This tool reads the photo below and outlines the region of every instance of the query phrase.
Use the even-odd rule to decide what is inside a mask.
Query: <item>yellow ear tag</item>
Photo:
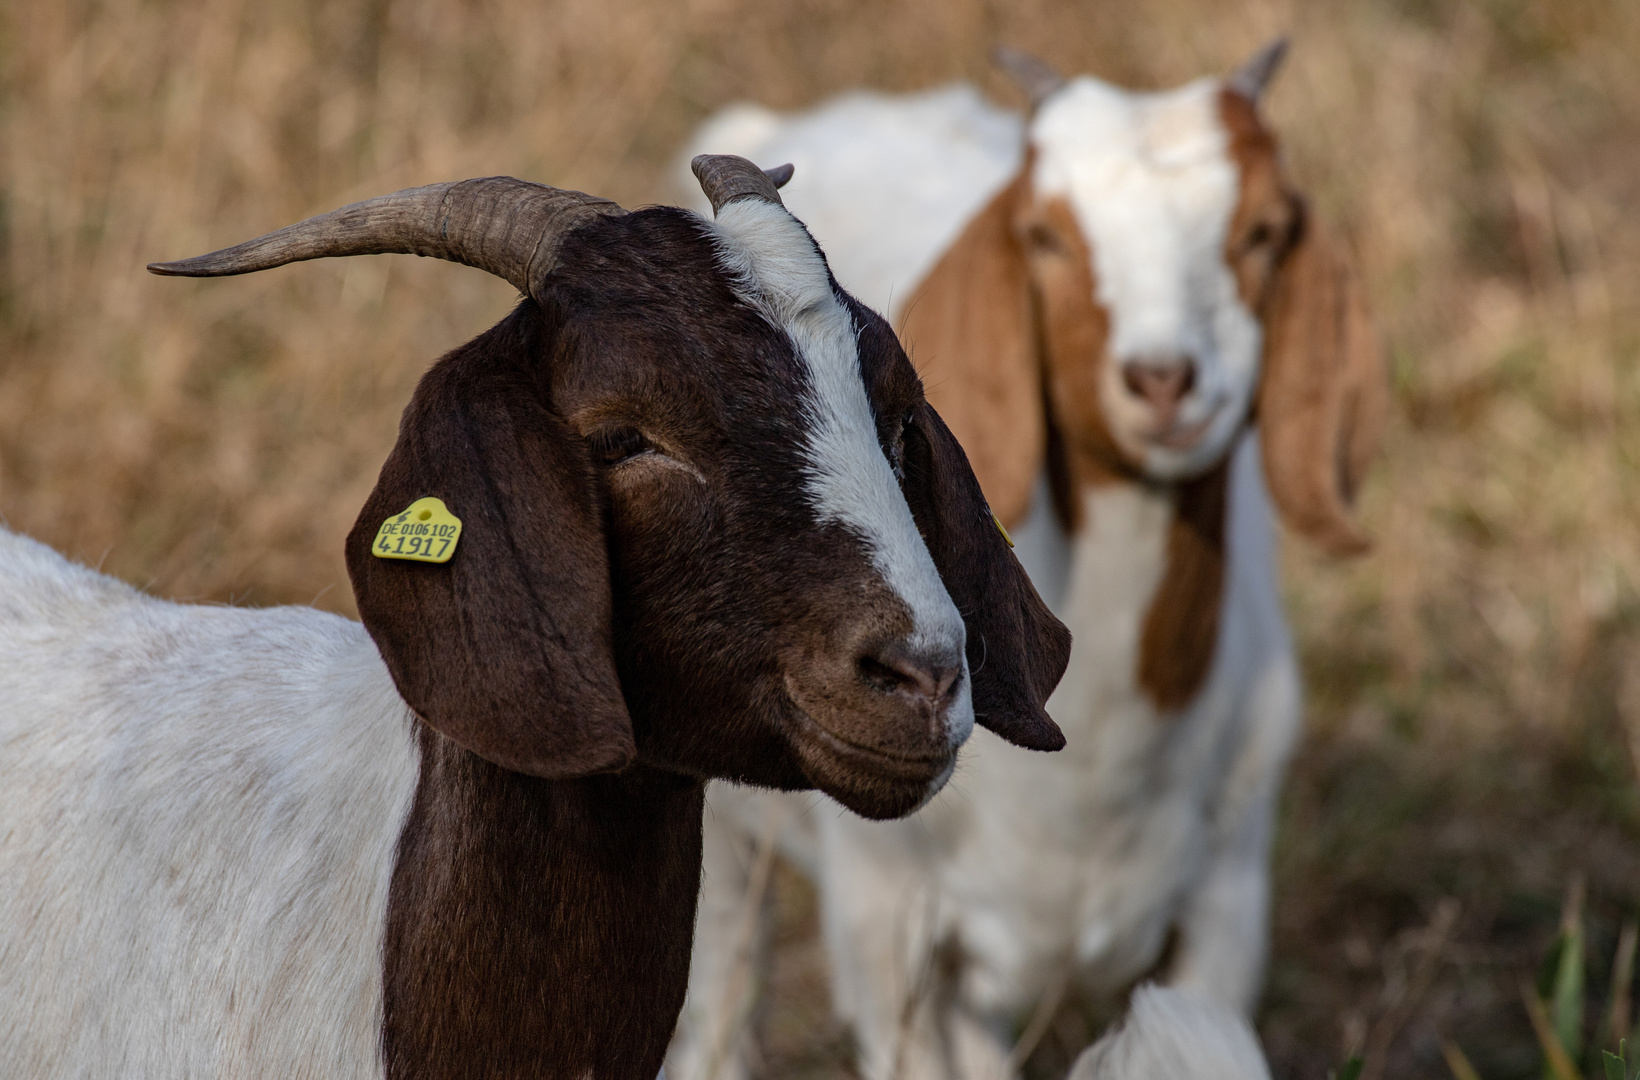
[[[372,545],[372,553],[379,558],[444,563],[452,557],[463,526],[439,498],[430,496],[416,500],[404,512],[389,519],[381,526]]]
[[[1009,534],[998,517],[992,511],[991,515],[993,523],[998,531],[1006,542],[1009,548],[1013,549],[1015,545]]]

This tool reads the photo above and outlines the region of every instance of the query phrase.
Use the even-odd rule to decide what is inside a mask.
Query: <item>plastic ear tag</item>
[[[1008,532],[998,517],[992,511],[991,519],[997,530],[1001,535],[1011,550],[1015,545]]]
[[[452,557],[462,529],[462,522],[453,515],[439,498],[430,496],[416,500],[404,512],[389,519],[382,524],[372,545],[372,553],[379,558],[444,563]]]

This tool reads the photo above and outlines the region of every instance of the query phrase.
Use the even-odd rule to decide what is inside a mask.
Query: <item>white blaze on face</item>
[[[852,318],[834,293],[824,258],[803,226],[781,206],[750,197],[727,204],[717,213],[716,230],[722,262],[741,284],[744,298],[762,309],[775,325],[785,330],[808,371],[811,395],[804,404],[808,427],[806,491],[821,521],[839,522],[865,542],[878,572],[911,613],[914,628],[906,646],[917,656],[964,658],[965,626],[941,580],[879,442],[874,415],[864,387]],[[954,747],[967,739],[974,721],[965,658],[961,692],[946,710],[947,731]]]
[[[1218,111],[1219,81],[1206,79],[1163,93],[1135,93],[1083,76],[1049,97],[1033,120],[1029,137],[1036,154],[1033,180],[1038,198],[1062,198],[1069,204],[1092,254],[1097,301],[1110,317],[1110,332],[1101,380],[1102,404],[1114,438],[1158,480],[1197,474],[1222,456],[1244,419],[1258,377],[1262,339],[1260,325],[1238,295],[1236,279],[1224,257],[1226,236],[1239,194],[1239,173],[1228,153],[1229,140]],[[1146,440],[1151,411],[1122,387],[1123,361],[1191,359],[1196,368],[1195,386],[1178,411],[1178,429],[1206,423],[1206,434],[1190,449],[1171,449]]]

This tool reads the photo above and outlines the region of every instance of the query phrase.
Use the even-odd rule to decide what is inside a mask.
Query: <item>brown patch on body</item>
[[[1140,685],[1159,709],[1172,712],[1188,705],[1199,692],[1211,668],[1218,637],[1225,572],[1229,458],[1225,459],[1204,476],[1177,484],[1176,503],[1167,538],[1166,569],[1147,612],[1141,637],[1137,676]]]

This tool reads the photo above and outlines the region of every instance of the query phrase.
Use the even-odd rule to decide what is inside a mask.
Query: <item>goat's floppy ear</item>
[[[919,404],[905,434],[905,497],[951,598],[965,618],[966,649],[976,721],[1016,745],[1035,750],[1058,750],[1064,746],[1064,736],[1044,710],[1045,703],[1065,670],[1069,657],[1071,634],[1049,611],[1005,541],[960,445],[933,407]]]
[[[592,467],[581,440],[546,406],[539,380],[524,361],[523,319],[516,315],[440,361],[422,380],[403,416],[398,440],[347,541],[347,561],[360,613],[404,699],[426,723],[461,746],[506,769],[553,779],[619,770],[635,757],[634,736],[614,664],[609,570]],[[380,526],[423,496],[438,496],[463,525],[451,560],[437,564],[378,558],[370,548]]]
[[[1363,553],[1371,545],[1352,514],[1352,504],[1379,442],[1389,407],[1389,389],[1384,357],[1360,287],[1350,266],[1324,233],[1313,212],[1306,208],[1300,222],[1301,235],[1272,282],[1265,322],[1264,368],[1257,403],[1265,474],[1274,500],[1287,524],[1332,555]]]
[[[1043,464],[1047,434],[1032,300],[1025,257],[1014,235],[1014,214],[1028,182],[1023,171],[971,221],[911,297],[900,320],[899,335],[918,367],[931,403],[942,413],[961,442],[990,504],[1005,522],[1023,518]]]

